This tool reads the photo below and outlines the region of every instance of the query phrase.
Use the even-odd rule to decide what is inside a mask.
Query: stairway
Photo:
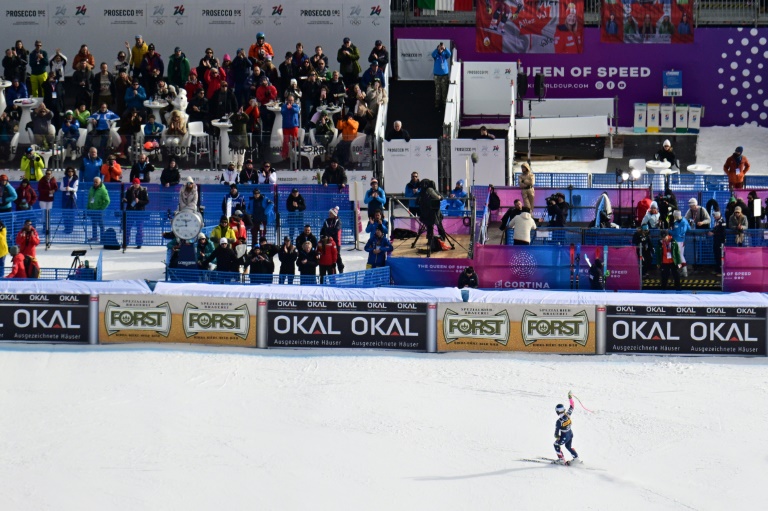
[[[388,127],[391,127],[395,120],[400,120],[403,124],[403,128],[409,132],[412,139],[434,139],[442,136],[442,130],[443,110],[439,111],[434,108],[434,83],[430,81],[404,81],[392,79],[389,84]]]

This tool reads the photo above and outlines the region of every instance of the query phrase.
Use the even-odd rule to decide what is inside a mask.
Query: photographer
[[[440,201],[444,198],[435,191],[436,186],[434,182],[428,179],[425,179],[421,181],[421,189],[419,197],[420,218],[426,229],[428,246],[432,246],[433,233],[435,225],[437,225],[439,234],[441,239],[445,241],[446,235],[442,223],[442,214],[440,211]]]
[[[458,289],[469,288],[478,288],[478,278],[472,266],[468,266],[460,275],[458,281]]]
[[[23,255],[32,257],[36,257],[36,248],[40,243],[39,235],[34,227],[33,227],[31,219],[26,219],[22,229],[18,234],[16,238],[16,244]]]
[[[549,227],[565,227],[568,215],[570,205],[565,200],[564,194],[558,192],[554,194],[547,199],[547,211],[549,219]]]

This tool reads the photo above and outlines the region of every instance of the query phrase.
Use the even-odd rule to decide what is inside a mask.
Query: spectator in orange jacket
[[[36,248],[40,243],[39,235],[33,225],[31,219],[27,219],[22,229],[17,235],[16,240],[16,244],[23,255],[27,255],[31,257],[36,257]]]
[[[13,246],[9,248],[9,253],[12,257],[12,271],[4,278],[11,278],[26,279],[27,277],[25,268],[24,264],[25,256],[20,251],[18,246]]]
[[[729,180],[729,186],[733,189],[742,189],[744,186],[744,182],[745,174],[750,170],[750,165],[747,158],[743,154],[743,146],[738,146],[733,153],[726,161],[723,168]]]
[[[122,170],[120,164],[116,162],[115,155],[110,155],[107,160],[107,162],[102,165],[101,169],[101,173],[104,177],[103,178],[103,183],[116,182],[121,182],[122,174]]]

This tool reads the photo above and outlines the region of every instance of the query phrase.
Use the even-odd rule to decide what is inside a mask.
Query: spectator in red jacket
[[[12,271],[4,278],[11,278],[26,279],[27,277],[25,268],[24,263],[25,257],[20,251],[18,246],[13,246],[9,248],[9,253],[12,257]]]
[[[36,203],[38,198],[36,193],[33,188],[29,186],[29,180],[25,178],[21,182],[16,191],[17,193],[17,197],[15,201],[17,211],[22,211],[31,209],[35,202]]]
[[[317,251],[318,253],[320,273],[320,283],[322,284],[324,280],[324,276],[334,274],[336,273],[336,263],[338,255],[338,249],[332,237],[328,236],[322,236]]]
[[[39,235],[32,224],[32,220],[28,219],[27,218],[21,231],[17,234],[16,243],[23,255],[27,255],[31,257],[36,257],[36,248],[40,243]]]
[[[58,189],[58,185],[55,178],[54,179],[52,171],[50,168],[45,171],[45,175],[38,183],[38,194],[40,209],[44,210],[48,210],[52,209],[55,193]]]

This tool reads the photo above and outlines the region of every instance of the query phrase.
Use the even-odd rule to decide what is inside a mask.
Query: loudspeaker
[[[528,78],[527,74],[520,72],[517,75],[517,92],[518,98],[522,98],[526,96],[527,92],[528,84]]]
[[[539,73],[535,77],[534,89],[536,97],[540,99],[545,96],[545,78],[543,74]]]

